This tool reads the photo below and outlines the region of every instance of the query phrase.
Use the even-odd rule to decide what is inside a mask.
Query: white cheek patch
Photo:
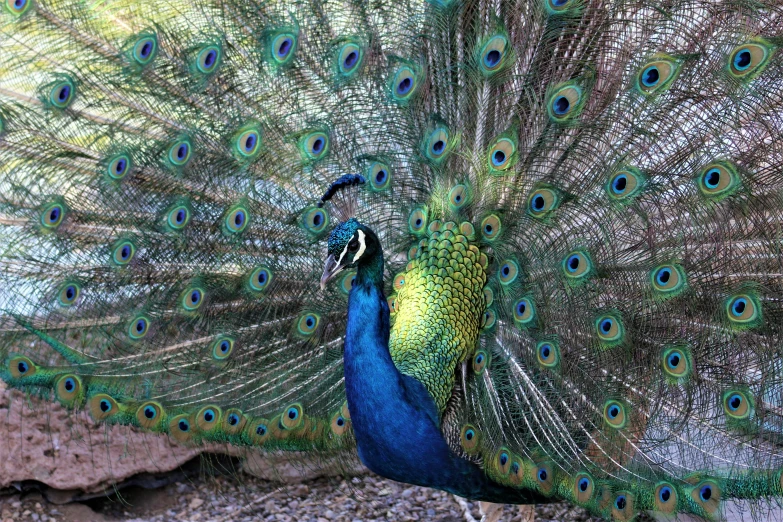
[[[360,247],[356,254],[354,258],[354,262],[358,261],[358,259],[362,256],[365,251],[366,247],[365,240],[365,234],[362,230],[358,230],[359,237]]]
[[[346,244],[338,260],[337,261],[336,266],[340,266],[343,259],[343,258],[347,252],[348,246],[348,244]]]

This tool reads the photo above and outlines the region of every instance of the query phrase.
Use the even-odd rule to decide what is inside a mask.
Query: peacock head
[[[328,255],[320,282],[321,290],[325,289],[327,282],[333,278],[344,269],[359,266],[363,263],[375,258],[380,249],[377,237],[370,229],[358,222],[354,217],[339,224],[331,233],[328,239]]]

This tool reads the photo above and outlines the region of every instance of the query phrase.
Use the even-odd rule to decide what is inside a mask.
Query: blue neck
[[[439,415],[434,401],[425,388],[418,380],[400,373],[392,361],[388,347],[390,329],[389,310],[383,290],[383,255],[379,253],[359,266],[354,286],[350,294],[344,357],[346,393],[360,458],[367,467],[379,475],[399,481],[437,488],[470,498],[502,502],[535,502],[531,493],[500,486],[488,480],[484,472],[476,465],[458,457],[452,453],[441,433]]]

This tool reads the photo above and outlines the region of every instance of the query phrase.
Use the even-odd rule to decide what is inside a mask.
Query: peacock
[[[606,519],[629,522],[642,512],[717,521],[736,505],[749,519],[764,520],[783,498],[783,41],[783,4],[778,0],[193,0],[4,0],[0,13],[0,377],[10,385],[51,399],[109,425],[129,426],[188,445],[216,443],[257,451],[295,450],[313,460],[347,450],[380,475],[482,501],[525,504],[567,501]]]

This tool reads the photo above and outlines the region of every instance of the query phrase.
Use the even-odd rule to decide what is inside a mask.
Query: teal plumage
[[[298,449],[314,458],[354,449],[373,470],[395,478],[493,501],[528,502],[567,500],[608,519],[630,520],[640,511],[718,519],[729,501],[752,507],[758,520],[783,497],[781,391],[783,387],[783,119],[781,113],[783,10],[778,2],[549,0],[392,2],[70,1],[7,0],[0,13],[0,339],[3,380],[109,423],[130,425],[190,444],[218,442],[259,450]]]

